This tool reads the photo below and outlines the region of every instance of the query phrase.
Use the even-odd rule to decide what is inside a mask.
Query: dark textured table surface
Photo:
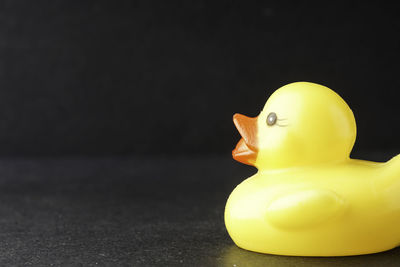
[[[223,157],[215,156],[186,158],[182,157],[132,158],[28,159],[0,159],[0,266],[7,266],[278,266],[400,266],[400,249],[395,249],[387,252],[363,256],[328,258],[286,257],[253,253],[237,248],[230,239],[224,227],[223,215],[225,202],[229,194],[239,182],[256,171],[255,169],[233,162],[228,155]],[[371,158],[385,160],[394,155],[380,153]]]

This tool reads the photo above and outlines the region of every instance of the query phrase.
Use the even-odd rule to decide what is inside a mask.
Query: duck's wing
[[[346,202],[339,195],[332,191],[324,189],[308,189],[306,190],[294,192],[279,197],[270,203],[267,208],[267,218],[270,223],[279,228],[304,228],[311,227],[338,216],[343,213],[346,207]]]

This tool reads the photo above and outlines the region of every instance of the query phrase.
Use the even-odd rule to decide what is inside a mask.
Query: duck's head
[[[295,82],[282,87],[275,91],[269,98],[259,116],[252,118],[239,114],[234,114],[233,121],[242,137],[232,153],[234,159],[245,164],[253,165],[260,169],[274,169],[317,164],[342,161],[348,159],[356,138],[356,125],[353,113],[344,100],[332,90],[324,86],[307,82]]]

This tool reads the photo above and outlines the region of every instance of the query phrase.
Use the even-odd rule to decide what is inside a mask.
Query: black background
[[[238,1],[81,1],[10,1],[1,1],[0,15],[0,155],[24,156],[89,155],[197,154],[222,153],[228,155],[239,137],[230,119],[235,112],[256,116],[270,94],[281,86],[294,81],[308,81],[320,83],[337,91],[348,103],[354,112],[358,123],[358,135],[356,150],[400,149],[400,129],[398,104],[400,48],[400,21],[397,7],[378,2],[360,2],[340,4],[336,2],[263,1],[259,3]]]
[[[400,152],[400,128],[398,91],[400,87],[400,20],[398,7],[381,2],[293,1],[102,1],[55,0],[48,1],[0,0],[0,265],[5,266],[346,266],[400,266],[400,249],[366,256],[329,258],[287,257],[253,253],[237,248],[226,231],[224,223],[224,204],[234,187],[255,172],[254,168],[233,161],[230,154],[239,137],[231,121],[235,112],[256,116],[272,91],[288,83],[298,81],[316,82],[332,88],[345,99],[354,112],[358,123],[358,135],[353,156],[384,161]]]

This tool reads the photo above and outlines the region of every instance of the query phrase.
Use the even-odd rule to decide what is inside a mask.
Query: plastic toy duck
[[[381,163],[352,159],[349,156],[356,137],[356,124],[352,111],[341,97],[328,88],[317,84],[305,82],[297,82],[282,87],[271,95],[258,117],[250,118],[236,113],[232,119],[242,137],[232,154],[237,161],[257,167],[258,172],[238,185],[231,194],[227,202],[225,212],[225,224],[232,239],[239,247],[256,252],[285,255],[312,256],[341,256],[374,253],[392,249],[400,244],[400,158],[396,157],[385,163]]]

